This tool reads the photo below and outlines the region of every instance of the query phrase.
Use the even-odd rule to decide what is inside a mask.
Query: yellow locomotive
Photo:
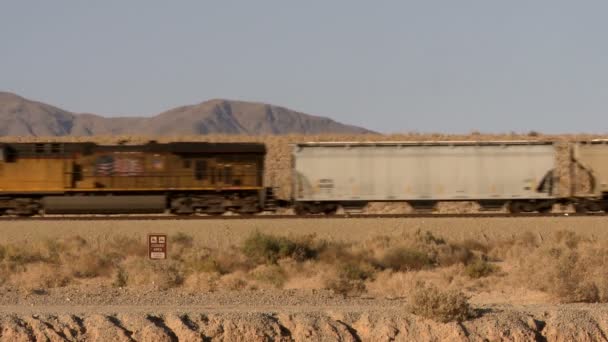
[[[228,143],[180,142],[161,144],[153,141],[142,145],[99,145],[92,143],[0,143],[0,213],[20,215],[49,214],[140,213],[169,212],[177,214],[191,214],[197,212],[209,214],[221,214],[227,211],[242,213],[254,213],[265,209],[267,192],[263,184],[265,145],[255,143]]]

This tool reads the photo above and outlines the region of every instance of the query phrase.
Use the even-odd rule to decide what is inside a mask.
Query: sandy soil
[[[541,238],[559,230],[571,230],[586,237],[608,239],[608,231],[605,217],[597,216],[587,217],[527,217],[483,218],[402,218],[293,219],[217,220],[190,220],[92,221],[4,221],[0,222],[0,243],[44,240],[79,235],[89,240],[107,239],[115,235],[133,237],[145,241],[148,233],[160,233],[173,234],[182,232],[192,236],[200,243],[213,248],[219,248],[238,244],[254,231],[280,235],[293,235],[314,234],[319,238],[334,241],[357,242],[381,235],[395,236],[418,231],[428,231],[451,240],[481,239],[487,241],[508,238],[532,231]]]
[[[462,323],[438,323],[408,313],[406,298],[365,294],[361,296],[345,297],[328,290],[307,289],[291,290],[260,289],[236,291],[200,292],[190,288],[172,288],[164,291],[153,287],[119,287],[103,286],[92,282],[53,288],[44,293],[26,292],[9,287],[0,287],[0,341],[207,341],[212,340],[235,341],[306,341],[310,340],[377,341],[447,340],[462,341],[500,340],[511,341],[585,341],[606,340],[608,335],[608,304],[554,304],[542,293],[498,290],[475,293],[470,299],[477,316]],[[572,230],[583,236],[599,240],[608,240],[605,217],[544,217],[540,218],[474,218],[338,219],[159,221],[153,220],[131,221],[0,221],[0,243],[34,242],[76,235],[98,242],[116,236],[129,236],[144,240],[148,233],[185,233],[194,237],[197,242],[216,248],[228,247],[239,243],[253,231],[282,235],[316,234],[320,238],[335,241],[358,242],[380,235],[398,235],[423,230],[457,241],[472,239],[490,241],[509,238],[532,231],[541,239],[559,230]]]

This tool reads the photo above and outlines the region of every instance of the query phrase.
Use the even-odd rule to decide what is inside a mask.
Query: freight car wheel
[[[578,213],[584,214],[585,213],[597,213],[606,210],[605,206],[602,202],[596,201],[586,200],[588,201],[580,202],[574,204],[575,212]]]
[[[534,203],[529,202],[525,201],[513,201],[508,204],[508,208],[509,212],[514,214],[521,213],[528,213],[532,212],[536,210]]]

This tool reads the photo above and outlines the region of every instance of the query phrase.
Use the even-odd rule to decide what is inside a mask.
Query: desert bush
[[[220,265],[215,258],[211,256],[202,257],[194,260],[189,261],[186,266],[191,272],[202,273],[218,273],[222,274],[227,272],[222,270]]]
[[[555,232],[555,233],[554,237],[557,244],[562,244],[571,249],[575,249],[583,240],[581,236],[572,231],[569,231],[562,230]]]
[[[488,253],[489,249],[488,245],[479,241],[470,239],[466,239],[458,245],[461,246],[461,247],[470,251],[476,251],[484,254]]]
[[[112,286],[117,287],[123,287],[127,285],[128,281],[128,275],[126,271],[121,267],[119,267],[116,271],[113,282],[112,281]]]
[[[6,246],[4,250],[4,260],[7,264],[11,270],[22,268],[26,265],[30,263],[38,263],[46,261],[45,257],[41,254],[39,250],[30,247],[33,246],[11,245]]]
[[[65,265],[73,276],[80,278],[91,278],[109,274],[113,265],[112,260],[105,255],[101,255],[93,251],[94,252],[85,252],[70,262],[66,262]]]
[[[394,247],[396,248],[389,249],[383,257],[379,260],[379,264],[383,267],[397,271],[405,271],[418,270],[430,267],[433,265],[433,261],[426,253],[413,249],[405,247]]]
[[[194,241],[193,237],[189,235],[182,232],[179,232],[169,237],[170,242],[174,244],[180,245],[186,247],[192,247],[193,245],[193,241]]]
[[[14,274],[11,278],[12,283],[19,288],[31,293],[42,293],[51,288],[64,286],[70,283],[73,280],[61,270],[59,266],[48,264],[41,262],[35,262],[27,265],[24,271]]]
[[[548,265],[549,271],[547,282],[549,292],[553,294],[563,302],[595,302],[599,301],[599,291],[593,280],[586,278],[585,269],[588,265],[585,260],[581,260],[580,256],[576,251],[564,250],[558,253],[556,249],[552,249],[553,255],[549,258],[554,258],[553,262]]]
[[[363,261],[358,262],[348,261],[346,262],[338,262],[334,266],[336,270],[335,276],[326,280],[325,287],[337,293],[345,296],[350,295],[357,295],[363,293],[365,290],[365,281],[372,278],[376,271],[372,265]]]
[[[163,290],[176,287],[182,284],[185,278],[185,273],[180,263],[171,261],[158,262],[135,257],[130,257],[121,264],[124,273],[123,275],[126,281],[126,285],[151,285],[159,289]]]
[[[477,259],[477,260],[467,265],[464,270],[466,275],[472,278],[476,279],[488,276],[498,271],[499,267],[482,259]]]
[[[463,246],[458,244],[445,243],[435,246],[434,251],[435,257],[435,261],[438,265],[443,267],[458,264],[467,264],[475,259],[475,255],[472,251],[467,248]]]
[[[252,270],[250,274],[253,279],[257,281],[262,283],[269,284],[276,288],[281,288],[286,281],[287,277],[284,270],[280,266],[276,265],[259,265],[256,269]]]
[[[302,241],[294,240],[284,237],[278,237],[258,232],[254,232],[244,242],[241,249],[243,253],[257,263],[276,263],[278,259],[288,257],[301,261],[313,258],[317,255],[317,251],[312,248],[309,241]]]
[[[247,275],[241,271],[237,271],[232,273],[224,275],[217,281],[217,287],[226,290],[234,291],[243,290],[249,287],[249,283],[247,281]]]
[[[473,317],[473,311],[468,302],[468,298],[461,292],[456,290],[441,291],[434,285],[428,285],[422,282],[418,282],[415,288],[412,292],[409,299],[409,309],[414,314],[441,322],[447,322],[454,321],[461,322]]]
[[[547,239],[536,248],[519,257],[522,266],[518,273],[530,288],[547,292],[561,302],[599,302],[608,300],[608,274],[603,270],[608,259],[608,248],[600,243],[582,238],[577,234],[570,231],[561,231],[555,233],[551,239]]]

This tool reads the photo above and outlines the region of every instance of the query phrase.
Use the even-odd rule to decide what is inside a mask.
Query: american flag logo
[[[114,171],[117,176],[134,176],[143,172],[143,167],[141,162],[139,159],[131,158],[119,158],[114,161]]]
[[[97,158],[96,163],[96,176],[135,176],[143,172],[143,164],[141,160],[137,158],[121,157],[116,158],[109,155],[105,155]]]
[[[96,162],[96,166],[95,173],[98,176],[109,176],[113,174],[114,168],[114,159],[113,157],[108,155],[104,155],[97,158]]]

